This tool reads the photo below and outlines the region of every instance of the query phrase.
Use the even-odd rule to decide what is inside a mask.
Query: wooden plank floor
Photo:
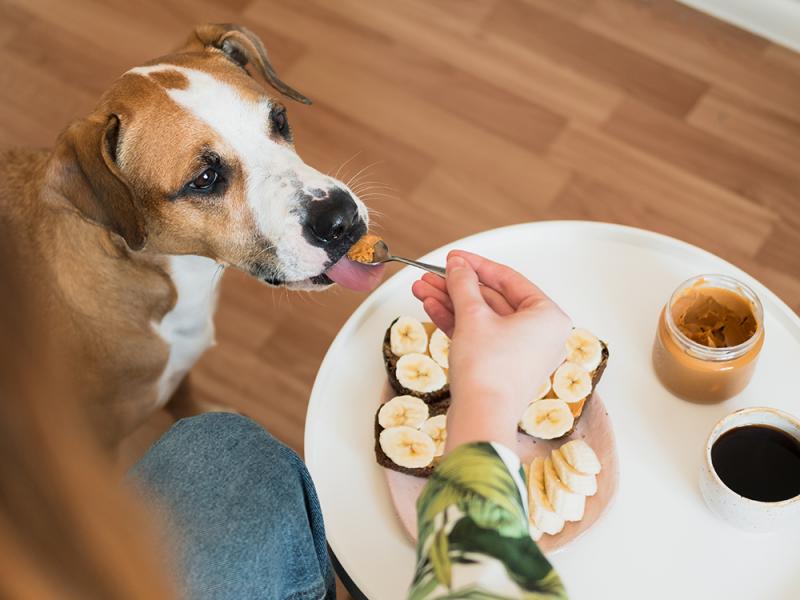
[[[800,309],[800,55],[669,0],[374,0],[300,1],[256,0],[194,1],[0,0],[0,144],[47,146],[69,121],[88,112],[103,89],[127,68],[164,53],[185,37],[193,23],[228,21],[245,24],[262,36],[282,77],[316,101],[312,107],[289,104],[300,154],[312,165],[369,183],[364,198],[376,212],[377,227],[400,255],[417,256],[448,241],[488,228],[524,221],[567,218],[610,221],[652,229],[697,244],[741,266],[776,291],[795,311]],[[307,397],[319,363],[333,336],[363,297],[341,290],[311,296],[271,290],[234,271],[225,276],[218,318],[218,346],[206,354],[192,375],[192,393],[251,415],[300,452]],[[169,423],[160,416],[132,447],[138,450]]]
[[[300,153],[311,165],[368,183],[364,198],[376,212],[377,227],[400,255],[417,256],[448,241],[492,227],[540,219],[592,219],[645,227],[697,244],[741,266],[776,291],[795,311],[800,306],[800,55],[669,0],[372,0],[303,1],[253,0],[198,1],[0,0],[0,144],[47,146],[69,121],[88,112],[110,81],[130,67],[164,53],[184,38],[194,22],[242,22],[262,36],[282,77],[315,100],[313,107],[289,105]],[[232,405],[265,425],[301,453],[306,404],[316,370],[332,338],[363,297],[341,290],[311,296],[272,290],[234,271],[226,274],[218,317],[218,345],[204,356],[192,375],[192,392],[205,399]],[[162,413],[130,444],[130,460],[170,423]]]
[[[263,37],[282,77],[315,100],[313,107],[289,105],[300,153],[313,166],[367,183],[364,198],[376,212],[377,228],[400,254],[415,256],[448,241],[487,228],[529,220],[573,218],[620,222],[676,236],[720,254],[758,277],[798,311],[800,299],[800,55],[669,0],[508,0],[300,1],[256,0],[139,2],[78,0],[0,0],[0,144],[47,146],[70,120],[88,112],[99,94],[124,70],[173,48],[198,21],[231,21],[246,24]],[[300,452],[307,399],[317,367],[334,334],[362,298],[341,289],[311,296],[269,289],[234,271],[225,275],[218,319],[218,346],[206,354],[192,375],[192,392],[209,400],[230,404],[259,420]],[[167,423],[161,418],[142,439],[154,436]]]

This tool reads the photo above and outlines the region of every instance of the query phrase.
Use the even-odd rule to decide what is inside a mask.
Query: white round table
[[[448,249],[466,249],[513,266],[538,284],[569,312],[577,326],[587,327],[609,343],[612,356],[599,388],[614,423],[620,457],[620,484],[616,500],[604,518],[574,544],[550,558],[566,584],[572,600],[705,598],[791,600],[800,599],[800,527],[771,534],[746,534],[717,519],[703,504],[697,481],[704,441],[718,418],[745,406],[772,406],[800,415],[800,391],[793,379],[800,371],[800,318],[764,286],[733,265],[692,245],[656,233],[615,225],[574,220],[524,224],[485,232],[459,241],[422,257],[427,262],[443,264]],[[367,298],[339,332],[322,363],[311,396],[305,432],[305,456],[319,494],[331,548],[354,583],[371,600],[404,599],[414,566],[414,548],[400,525],[389,498],[384,475],[373,457],[373,419],[385,378],[380,349],[385,329],[394,317],[403,314],[424,316],[409,287],[421,272],[406,267]],[[764,304],[766,341],[751,385],[737,397],[716,405],[694,405],[675,398],[660,386],[651,368],[650,353],[659,311],[679,282],[701,273],[725,273],[741,279],[754,289]]]

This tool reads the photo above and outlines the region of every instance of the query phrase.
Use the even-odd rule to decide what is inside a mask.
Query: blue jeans
[[[297,454],[246,417],[225,413],[210,413],[179,421],[162,437],[132,469],[130,474],[151,507],[162,514],[169,531],[165,544],[174,555],[176,576],[185,596],[193,600],[214,599],[326,600],[335,598],[335,583],[327,548],[322,517],[314,487],[304,464]]]

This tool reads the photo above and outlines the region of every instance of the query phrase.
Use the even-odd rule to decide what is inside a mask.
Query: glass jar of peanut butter
[[[662,311],[659,320],[653,351],[654,369],[662,384],[674,394],[688,401],[699,403],[714,403],[728,399],[744,389],[752,377],[764,340],[763,309],[760,300],[750,288],[734,278],[722,275],[702,275],[686,281],[677,288]]]

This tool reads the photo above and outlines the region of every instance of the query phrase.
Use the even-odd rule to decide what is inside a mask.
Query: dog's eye
[[[194,190],[203,191],[208,191],[212,189],[219,177],[218,172],[212,168],[208,168],[197,177],[189,183],[189,187]]]
[[[285,107],[276,107],[271,114],[271,118],[274,130],[282,136],[286,137],[288,133],[288,120]]]

